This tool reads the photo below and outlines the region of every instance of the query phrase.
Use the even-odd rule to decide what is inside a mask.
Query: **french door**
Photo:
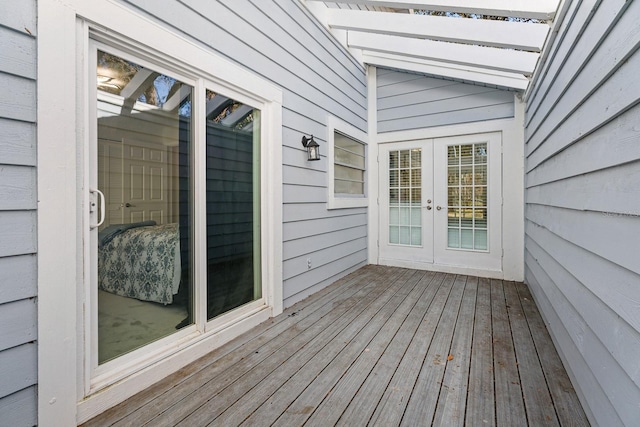
[[[379,177],[380,203],[379,262],[383,264],[420,268],[443,266],[498,272],[502,267],[501,220],[502,201],[501,164],[501,134],[490,133],[400,142],[380,145],[380,173]]]

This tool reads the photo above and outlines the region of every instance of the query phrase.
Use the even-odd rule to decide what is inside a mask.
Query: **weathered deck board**
[[[570,380],[551,339],[527,286],[522,283],[517,283],[516,287],[532,336],[549,389],[560,425],[581,427],[590,425],[586,419]]]
[[[406,407],[423,364],[432,339],[450,293],[455,279],[451,276],[446,276],[431,305],[413,340],[393,377],[371,419],[371,423],[375,425],[399,425],[405,412]]]
[[[176,379],[172,381],[161,381],[162,388],[154,391],[154,387],[150,388],[135,396],[129,405],[119,405],[104,414],[107,422],[122,419],[122,423],[116,423],[117,426],[143,425],[158,417],[194,393],[199,392],[201,387],[231,366],[238,368],[235,364],[248,356],[254,359],[262,359],[266,357],[264,345],[274,346],[285,343],[288,336],[285,332],[292,327],[299,332],[339,307],[346,309],[358,299],[360,294],[367,295],[369,286],[373,286],[370,277],[380,275],[371,272],[376,269],[367,268],[362,279],[358,276],[352,274],[341,280],[338,286],[331,286],[317,298],[304,305],[298,305],[287,310],[281,316],[260,326],[250,334],[245,334],[212,353],[210,357],[204,358],[188,366],[174,375]],[[306,316],[298,315],[303,310]],[[360,288],[361,284],[366,284],[364,289]],[[261,353],[254,353],[260,349],[264,351]],[[91,421],[86,425],[95,425]],[[208,369],[202,370],[205,365]]]
[[[466,414],[466,424],[470,426],[481,425],[488,427],[495,426],[495,409],[493,355],[491,313],[491,292],[489,279],[481,278],[478,283],[475,318],[472,342]]]
[[[338,425],[350,427],[369,419],[373,414],[408,348],[415,337],[417,331],[443,280],[443,275],[438,275],[434,273],[428,273],[421,280],[427,284],[427,288],[414,308],[373,369],[361,387],[356,393],[337,423]]]
[[[407,426],[423,425],[432,421],[436,408],[439,393],[433,391],[440,390],[454,331],[455,324],[458,316],[466,281],[466,276],[457,276],[434,335],[432,339],[423,364],[400,425]]]
[[[466,284],[450,350],[446,360],[445,374],[440,392],[433,424],[443,426],[463,426],[465,419],[466,398],[468,390],[469,372],[473,325],[474,320],[478,285],[477,278],[468,277]]]
[[[552,404],[551,398],[529,328],[525,318],[519,298],[514,283],[506,282],[504,286],[505,296],[508,309],[509,319],[512,326],[512,335],[518,368],[528,421],[530,425],[536,425],[559,426],[556,414]]]
[[[85,425],[156,426],[222,426],[245,425],[250,426],[425,425],[589,425],[526,285],[471,277],[377,266],[368,266],[342,279],[332,286],[286,310],[282,315],[263,324],[121,404],[90,421]]]

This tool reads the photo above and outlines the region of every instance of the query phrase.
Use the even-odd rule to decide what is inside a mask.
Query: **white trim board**
[[[385,12],[374,12],[354,10],[330,9],[328,13],[328,25],[333,29],[351,30],[444,41],[540,52],[543,46],[550,27],[546,24],[528,23],[474,19],[458,19],[447,17],[405,14]]]
[[[419,9],[435,11],[448,12],[470,13],[496,16],[515,17],[520,17],[545,20],[551,19],[554,17],[558,4],[558,0],[539,0],[535,2],[528,0],[484,0],[471,3],[466,0],[343,0],[339,3],[350,5],[361,5],[377,7],[381,7],[405,9]],[[324,0],[305,0],[308,2],[319,2]]]
[[[348,46],[368,51],[402,55],[412,58],[437,61],[444,63],[454,64],[492,70],[521,74],[528,76],[533,73],[540,54],[539,53],[489,47],[451,43],[430,40],[409,38],[391,35],[378,34],[355,31],[348,31]]]
[[[529,86],[529,79],[521,74],[509,73],[502,71],[486,69],[464,65],[448,63],[381,52],[365,50],[363,53],[363,61],[367,64],[381,67],[415,72],[426,75],[449,78],[469,82],[474,82],[483,83],[490,86],[514,89],[523,91]]]
[[[361,207],[368,207],[368,182],[371,178],[368,168],[369,146],[369,139],[367,134],[335,116],[329,115],[327,121],[327,137],[326,135],[327,146],[327,209],[335,209]],[[365,193],[362,197],[357,195],[351,196],[336,196],[334,192],[334,170],[335,166],[334,159],[334,136],[336,131],[363,143],[365,150]]]
[[[39,425],[77,425],[141,390],[253,326],[282,311],[282,91],[276,86],[137,13],[116,1],[42,0],[38,2],[39,29],[38,58],[38,184],[39,191],[38,222],[38,271],[39,385],[38,408]],[[261,179],[263,215],[268,218],[263,224],[263,260],[266,307],[250,312],[223,328],[204,333],[196,331],[199,340],[177,343],[168,352],[170,356],[85,399],[83,327],[85,294],[82,258],[84,244],[82,231],[86,218],[78,204],[84,200],[83,153],[87,138],[88,121],[78,103],[86,93],[88,76],[84,54],[87,48],[89,26],[97,40],[109,40],[124,48],[164,61],[168,67],[199,80],[205,79],[238,94],[238,100],[251,99],[264,105],[263,136]]]

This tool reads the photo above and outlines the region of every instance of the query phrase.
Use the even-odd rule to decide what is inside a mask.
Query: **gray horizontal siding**
[[[12,394],[0,400],[0,414],[2,414],[2,425],[14,427],[30,427],[37,424],[37,398],[36,387],[32,386]]]
[[[366,209],[326,210],[327,192],[326,125],[328,115],[336,116],[362,130],[367,130],[366,71],[297,0],[230,0],[226,1],[184,0],[173,2],[159,2],[152,0],[125,0],[140,11],[209,47],[214,51],[278,86],[283,90],[283,160],[284,258],[283,262],[285,307],[329,284],[341,276],[366,263]],[[300,142],[302,135],[314,135],[321,146],[321,162],[308,162]],[[307,258],[311,258],[312,268],[307,268]]]
[[[37,370],[36,247],[36,135],[35,131],[36,107],[36,1],[32,0],[19,2],[0,0],[0,326],[0,425],[31,426],[37,423]]]
[[[36,134],[35,130],[36,108],[36,4],[34,0],[19,2],[0,0],[0,173],[0,326],[0,425],[31,426],[37,423],[37,401],[36,396],[37,370],[36,245]]]
[[[640,352],[640,266],[637,255],[637,238],[640,234],[640,90],[636,78],[640,70],[640,28],[637,23],[640,7],[638,2],[585,0],[571,2],[547,61],[527,103],[525,136],[526,140],[526,281],[530,286],[584,406],[595,425],[635,425],[640,417],[640,366],[637,359]]]
[[[486,87],[389,70],[378,70],[377,81],[377,104],[378,132],[382,133],[464,123],[469,123],[488,120],[514,117],[513,93]]]

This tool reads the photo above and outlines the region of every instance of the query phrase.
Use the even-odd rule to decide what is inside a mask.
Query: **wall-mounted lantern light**
[[[308,138],[305,136],[302,137],[302,145],[307,149],[308,159],[309,161],[313,161],[320,160],[319,145],[314,139],[313,135]]]

